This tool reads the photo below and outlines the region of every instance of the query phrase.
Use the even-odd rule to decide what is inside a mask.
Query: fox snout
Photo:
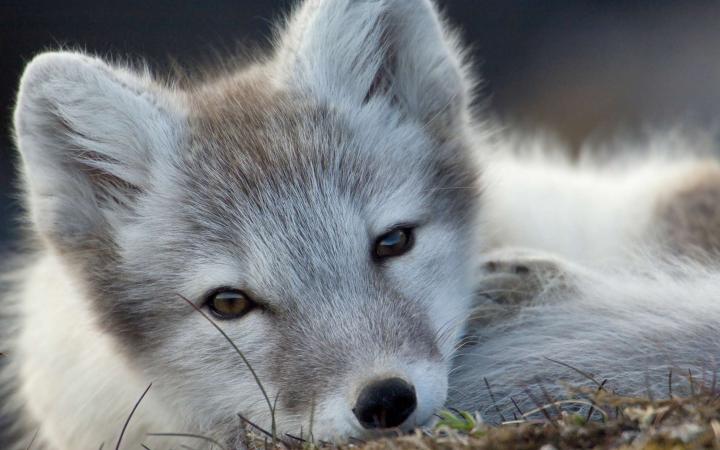
[[[366,429],[374,429],[395,428],[404,424],[417,408],[417,398],[414,386],[400,378],[394,377],[372,382],[367,385],[361,390],[355,406],[352,411],[359,422]]]
[[[400,429],[406,431],[426,424],[432,419],[433,413],[444,406],[447,396],[447,366],[434,360],[396,361],[383,360],[373,369],[368,372],[363,371],[361,375],[348,383],[351,388],[345,391],[346,395],[337,403],[331,400],[328,405],[335,405],[334,415],[338,420],[331,420],[335,429],[330,433],[337,433],[341,435],[368,436],[377,436],[378,432]]]

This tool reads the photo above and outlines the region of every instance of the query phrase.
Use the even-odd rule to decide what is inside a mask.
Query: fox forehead
[[[435,154],[431,150],[433,143],[420,127],[386,108],[361,107],[346,107],[316,98],[295,87],[284,87],[250,76],[246,78],[233,77],[232,82],[220,81],[192,94],[189,120],[191,136],[190,157],[199,162],[207,160],[225,163],[249,189],[248,194],[257,193],[260,187],[286,186],[298,181],[306,190],[317,186],[312,183],[335,178],[342,179],[342,185],[356,194],[366,194],[407,182],[410,174],[430,172]]]
[[[439,170],[433,141],[424,134],[421,127],[396,117],[392,123],[380,123],[373,114],[358,110],[346,110],[296,91],[275,88],[269,83],[262,84],[253,79],[198,91],[191,99],[188,146],[180,155],[182,162],[178,168],[185,186],[178,190],[193,198],[192,204],[215,205],[215,210],[204,211],[213,215],[241,212],[240,216],[231,218],[236,224],[250,221],[257,226],[260,218],[281,214],[284,218],[298,212],[296,220],[320,211],[329,222],[333,216],[343,217],[342,206],[365,218],[364,226],[377,233],[399,222],[418,221],[430,194],[433,174]]]

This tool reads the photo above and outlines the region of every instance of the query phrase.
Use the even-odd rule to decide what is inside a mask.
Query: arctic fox
[[[553,381],[561,366],[547,364],[543,354],[600,372],[611,359],[618,386],[637,390],[636,374],[674,359],[718,353],[712,325],[720,310],[713,298],[719,275],[682,263],[687,280],[626,257],[657,249],[688,249],[686,257],[701,260],[716,243],[719,220],[712,207],[720,193],[717,164],[703,157],[677,160],[650,158],[634,170],[605,172],[503,151],[509,145],[472,111],[474,80],[457,39],[428,0],[305,0],[282,26],[272,53],[247,67],[183,85],[158,81],[147,72],[73,52],[44,53],[29,63],[20,83],[14,123],[33,251],[11,273],[3,290],[2,422],[0,442],[6,448],[79,449],[122,444],[123,448],[213,445],[197,438],[151,434],[183,433],[202,435],[231,449],[240,444],[246,420],[264,429],[322,439],[365,438],[386,429],[408,429],[428,423],[444,404],[472,409],[486,408],[483,377],[508,396],[529,380]],[[631,358],[640,347],[649,360]]]

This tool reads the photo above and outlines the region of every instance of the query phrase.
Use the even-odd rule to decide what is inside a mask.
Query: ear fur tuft
[[[468,113],[473,85],[457,40],[445,24],[430,0],[310,0],[303,3],[291,18],[280,35],[277,60],[281,75],[289,84],[303,86],[319,97],[334,103],[348,103],[352,106],[360,106],[375,99],[394,105],[407,115],[437,129],[455,129]]]
[[[80,239],[111,225],[126,213],[137,193],[147,188],[153,163],[168,156],[178,144],[180,114],[170,111],[172,107],[160,88],[152,83],[149,77],[136,75],[128,70],[112,67],[99,59],[82,54],[67,52],[52,52],[39,55],[29,63],[21,80],[14,120],[16,142],[22,158],[22,168],[32,222],[40,234],[62,245],[64,241]]]

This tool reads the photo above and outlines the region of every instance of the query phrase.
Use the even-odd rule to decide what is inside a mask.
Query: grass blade
[[[152,386],[151,382],[137,401],[132,409],[124,424],[119,437],[116,445],[115,450],[119,450],[121,443],[130,421],[140,404]]]

